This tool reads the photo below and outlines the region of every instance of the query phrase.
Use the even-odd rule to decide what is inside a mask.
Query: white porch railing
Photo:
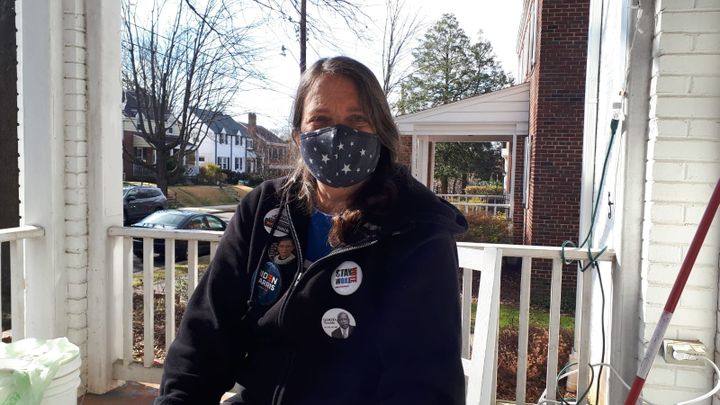
[[[528,359],[528,341],[530,318],[530,274],[534,259],[548,259],[552,261],[552,270],[550,294],[549,335],[546,381],[547,400],[556,400],[559,343],[562,266],[560,247],[548,247],[470,243],[460,242],[458,246],[460,266],[463,270],[462,296],[463,363],[468,379],[467,401],[469,405],[490,405],[496,402],[497,349],[499,328],[500,286],[502,257],[517,257],[522,259],[519,313],[519,334],[515,403],[524,405]],[[221,237],[222,232],[162,230],[120,227],[110,227],[107,234],[123,244],[123,357],[115,360],[113,366],[113,378],[120,380],[160,383],[161,368],[154,366],[154,271],[164,269],[165,277],[161,283],[165,292],[165,348],[169,347],[175,336],[175,241],[188,240],[188,296],[195,289],[198,277],[198,241],[211,242],[211,258]],[[143,276],[143,313],[144,347],[152,350],[145,350],[142,363],[133,363],[133,238],[143,238],[142,272]],[[576,314],[575,331],[579,336],[577,350],[579,364],[589,364],[589,338],[591,291],[592,272],[588,271],[578,276],[583,278],[583,291],[577,291],[581,304],[581,312]],[[474,335],[471,334],[472,276],[475,271],[481,273],[475,319]],[[164,266],[154,267],[153,239],[165,239],[165,253]],[[584,392],[589,384],[588,368],[580,367],[578,379],[578,392]],[[572,249],[565,250],[566,259],[587,260],[587,249]],[[606,251],[596,259],[614,264],[614,253]]]
[[[175,245],[178,240],[187,241],[187,287],[188,297],[193,293],[198,281],[198,242],[210,242],[210,259],[214,256],[223,232],[190,230],[165,230],[125,227],[109,227],[108,235],[117,239],[123,245],[123,299],[122,303],[123,325],[122,329],[123,345],[123,357],[113,362],[113,378],[119,380],[159,383],[161,378],[161,368],[153,367],[155,350],[154,339],[155,332],[154,311],[154,273],[156,269],[154,265],[154,239],[164,239],[164,266],[157,268],[164,270],[165,312],[165,347],[168,348],[175,337],[175,294],[176,290],[175,261]],[[144,357],[141,365],[133,363],[133,274],[134,270],[133,257],[133,238],[141,238],[143,242],[142,270],[143,276],[143,321]]]
[[[534,259],[551,259],[552,266],[550,294],[549,333],[546,379],[546,400],[556,401],[560,322],[562,269],[561,248],[533,246],[470,243],[460,242],[458,246],[460,266],[463,270],[462,297],[463,363],[468,380],[467,405],[488,405],[496,403],[496,392],[497,352],[499,323],[501,261],[503,257],[517,257],[522,258],[519,315],[518,347],[515,404],[525,404],[526,381],[528,361],[528,340],[530,305],[530,273]],[[589,341],[592,270],[577,275],[582,278],[582,291],[576,292],[581,302],[581,312],[575,315],[575,333],[579,335],[577,351],[579,364],[589,364]],[[481,272],[473,340],[471,345],[472,275],[474,271]],[[584,393],[590,383],[587,367],[579,367],[577,393]],[[588,249],[573,249],[565,249],[565,259],[584,261],[588,259]],[[604,251],[596,260],[615,264],[613,251]],[[593,251],[593,256],[598,255],[600,251]]]
[[[509,217],[510,215],[511,205],[509,200],[509,196],[503,195],[482,195],[460,194],[435,194],[438,196],[445,199],[460,209],[462,212],[467,213],[482,211],[496,215],[502,213]]]
[[[2,296],[10,295],[11,311],[11,331],[2,330],[3,335],[8,332],[15,341],[25,338],[26,325],[25,318],[26,307],[25,270],[25,240],[33,238],[39,238],[44,237],[45,233],[43,228],[35,226],[22,226],[12,228],[0,229],[0,244],[9,243],[10,263],[10,270],[11,286],[10,291],[2,291]],[[1,305],[2,300],[0,298],[0,315],[3,311]]]

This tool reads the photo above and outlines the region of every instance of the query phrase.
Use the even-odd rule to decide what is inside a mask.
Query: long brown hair
[[[302,76],[298,87],[293,108],[292,124],[294,136],[299,134],[307,95],[318,80],[327,75],[337,75],[349,80],[355,85],[363,109],[381,142],[381,151],[378,165],[372,176],[354,196],[347,208],[333,218],[333,225],[329,235],[330,246],[336,246],[347,240],[364,216],[382,217],[387,207],[393,203],[397,196],[397,189],[392,178],[397,169],[397,154],[399,147],[399,133],[383,90],[372,71],[361,63],[349,57],[338,56],[320,59],[307,69]],[[297,161],[296,166],[284,188],[297,187],[296,196],[308,213],[312,211],[317,182],[304,163],[296,147]]]

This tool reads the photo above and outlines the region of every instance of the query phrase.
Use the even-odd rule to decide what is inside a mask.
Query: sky
[[[263,86],[250,83],[243,84],[228,112],[238,121],[246,122],[248,112],[256,112],[257,123],[283,136],[287,128],[294,94],[299,78],[298,56],[299,48],[290,24],[279,22],[277,24],[264,23],[255,39],[264,50],[259,55],[258,66],[268,79]],[[461,27],[474,43],[481,29],[484,37],[490,41],[504,70],[511,73],[517,78],[516,38],[523,0],[405,0],[413,12],[417,11],[424,24],[417,34],[419,38],[445,13],[454,13]],[[329,17],[322,22],[331,33],[332,46],[310,38],[307,55],[308,66],[318,58],[342,54],[355,58],[369,67],[381,78],[382,31],[385,18],[385,0],[358,0],[364,3],[363,9],[372,20],[367,26],[368,41],[359,41],[342,22]],[[256,17],[256,11],[246,10],[248,20]],[[406,63],[410,63],[413,57],[408,53]],[[280,52],[283,46],[287,49],[283,57]],[[416,38],[411,43],[414,48],[418,43]]]

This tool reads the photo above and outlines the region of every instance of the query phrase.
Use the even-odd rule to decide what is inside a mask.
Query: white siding
[[[642,24],[654,25],[654,30],[635,31],[635,21],[627,16],[631,1],[592,0],[591,9],[597,13],[604,2],[602,34],[591,16],[586,117],[590,118],[585,130],[594,136],[585,138],[586,145],[597,145],[595,151],[586,153],[584,180],[594,199],[598,192],[598,175],[592,176],[593,162],[597,173],[601,167],[610,135],[608,130],[613,104],[621,100],[618,95],[625,91],[625,116],[612,151],[595,226],[596,245],[615,249],[620,263],[613,281],[613,307],[611,357],[614,366],[630,381],[635,375],[638,360],[643,355],[716,182],[720,176],[720,0],[656,0],[653,8],[643,1],[646,14]],[[718,288],[718,256],[720,252],[720,221],[717,216],[700,253],[667,333],[668,338],[700,339],[719,361],[716,342],[720,342]],[[642,392],[646,399],[655,403],[676,403],[702,394],[712,389],[713,375],[709,367],[667,365],[658,355]],[[608,403],[622,403],[627,392],[615,384]],[[634,35],[638,38],[629,60],[629,83],[624,83],[629,40]],[[600,338],[593,334],[593,354],[596,361]],[[599,305],[596,301],[592,323],[596,329]],[[586,197],[583,218],[590,214],[589,201]],[[592,59],[592,51],[602,51],[599,59]],[[609,212],[608,199],[617,204]],[[590,82],[596,74],[600,85]],[[633,335],[636,330],[638,340],[632,344]],[[643,67],[640,58],[651,63]]]

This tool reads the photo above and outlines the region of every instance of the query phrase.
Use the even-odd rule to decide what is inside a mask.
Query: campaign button
[[[280,208],[274,208],[266,213],[264,217],[263,224],[266,230],[266,232],[270,233],[276,221],[278,221],[278,216],[280,217],[279,221],[272,236],[279,237],[286,236],[289,232],[290,227],[289,224],[289,220],[287,216],[284,212],[280,215]]]
[[[362,282],[363,273],[359,265],[352,261],[345,261],[338,266],[332,273],[331,278],[331,285],[335,292],[344,296],[352,294],[359,289]]]
[[[325,312],[325,313],[322,317],[321,325],[325,333],[330,337],[336,339],[347,339],[352,335],[356,327],[356,322],[351,313],[341,308],[334,308]]]
[[[255,300],[262,305],[269,305],[275,302],[279,297],[282,286],[281,274],[278,266],[271,262],[265,262],[262,266],[255,275],[254,279],[255,281]]]

